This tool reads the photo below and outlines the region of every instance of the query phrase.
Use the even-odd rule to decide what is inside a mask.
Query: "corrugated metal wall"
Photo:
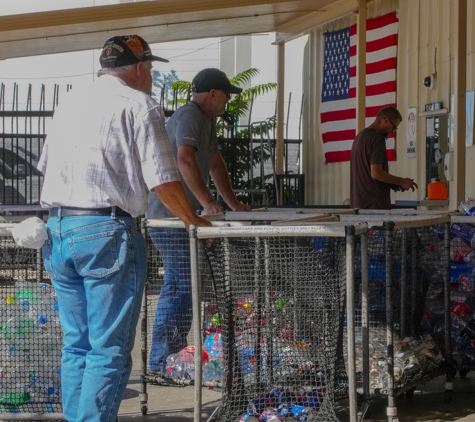
[[[372,18],[397,10],[399,14],[399,33],[397,87],[397,106],[404,118],[408,108],[416,107],[418,113],[424,111],[425,103],[442,102],[442,106],[450,110],[454,83],[454,59],[455,39],[451,36],[455,29],[455,0],[375,0],[368,3],[367,18]],[[349,197],[349,163],[324,164],[323,152],[319,127],[319,103],[321,87],[321,67],[323,52],[323,31],[342,28],[356,22],[356,16],[350,16],[323,27],[317,28],[309,34],[305,58],[304,92],[309,92],[309,102],[305,105],[304,146],[304,171],[307,183],[307,204],[331,205],[342,204],[345,199]],[[390,172],[397,175],[414,178],[419,184],[419,190],[414,193],[393,193],[393,202],[397,199],[425,199],[425,117],[419,116],[417,122],[417,157],[406,157],[406,122],[402,121],[397,139],[397,161],[390,164]],[[475,19],[474,0],[468,0],[467,69],[467,91],[475,90],[475,48],[474,31],[471,24]],[[474,169],[475,147],[467,147],[466,195],[475,197]],[[437,84],[434,90],[426,88],[422,83],[423,78],[432,73],[437,74]]]

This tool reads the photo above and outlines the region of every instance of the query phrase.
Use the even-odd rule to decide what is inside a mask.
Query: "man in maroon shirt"
[[[405,191],[409,189],[415,190],[418,186],[412,179],[395,176],[388,172],[388,162],[386,150],[386,140],[389,134],[396,131],[402,120],[400,112],[394,107],[383,107],[378,113],[374,122],[368,127],[362,130],[356,137],[352,147],[350,166],[350,204],[352,208],[369,209],[391,209],[390,189]]]

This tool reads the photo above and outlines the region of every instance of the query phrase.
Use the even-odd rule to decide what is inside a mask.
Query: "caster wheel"
[[[469,371],[469,370],[462,369],[460,370],[459,371],[459,375],[461,378],[465,378]]]
[[[408,398],[412,398],[414,396],[415,388],[408,390],[405,392],[406,397]]]
[[[141,405],[141,413],[143,416],[147,415],[148,409],[147,405]]]

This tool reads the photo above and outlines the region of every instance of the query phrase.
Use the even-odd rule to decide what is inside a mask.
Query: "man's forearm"
[[[179,169],[184,181],[188,188],[204,208],[208,204],[214,202],[214,200],[202,176],[198,166],[188,161],[179,161]]]
[[[391,175],[390,173],[383,171],[381,171],[374,177],[373,178],[379,181],[390,184],[399,186],[402,180],[402,178],[397,176]]]
[[[237,201],[236,197],[229,178],[227,171],[221,172],[211,171],[211,176],[216,187],[221,196],[231,209],[233,209]]]
[[[238,202],[233,189],[231,183],[227,169],[223,159],[220,154],[214,157],[212,166],[210,172],[213,181],[217,189],[221,196],[231,209],[234,209]]]
[[[167,209],[187,224],[187,225],[196,223],[199,219],[195,212],[191,206],[181,183],[182,182],[169,182],[155,187],[154,190]]]
[[[404,191],[409,189],[413,190],[419,186],[411,178],[395,176],[389,173],[381,168],[371,166],[371,176],[376,180],[395,186],[400,187]]]

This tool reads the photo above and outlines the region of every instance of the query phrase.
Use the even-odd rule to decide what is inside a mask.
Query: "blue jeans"
[[[129,378],[132,366],[131,354],[134,343],[146,274],[146,248],[144,239],[132,218],[119,218],[113,219],[109,216],[76,216],[72,217],[49,218],[47,224],[49,239],[42,248],[45,267],[50,276],[58,298],[60,322],[63,332],[63,342],[61,367],[63,412],[68,422],[114,422]]]
[[[192,305],[189,236],[185,229],[167,228],[149,228],[148,232],[155,246],[160,253],[162,259],[164,271],[164,283],[161,288],[152,331],[152,342],[149,360],[149,369],[153,371],[160,371],[166,375],[166,360],[169,355],[176,353],[187,346],[187,336],[190,330],[192,321]]]

